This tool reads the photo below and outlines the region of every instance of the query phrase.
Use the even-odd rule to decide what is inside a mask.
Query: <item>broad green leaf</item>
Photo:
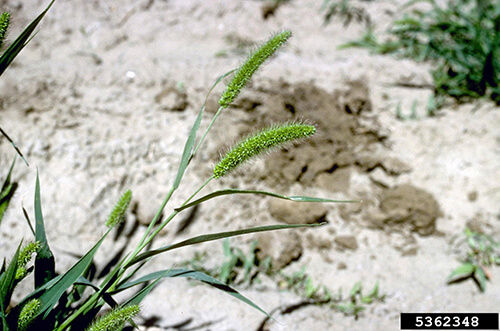
[[[19,148],[18,148],[14,142],[0,126],[0,132],[10,143],[21,158],[25,163],[28,167],[29,165],[27,161],[24,157],[22,153]]]
[[[195,279],[203,282],[225,292],[230,295],[242,301],[270,317],[270,315],[250,300],[242,295],[237,291],[218,280],[202,272],[186,269],[169,269],[155,272],[142,277],[134,281],[124,284],[121,288],[117,290],[121,291],[134,286],[154,280],[155,282],[162,278],[171,277],[185,277]],[[126,304],[137,304],[141,302],[128,302]]]
[[[112,229],[108,229],[102,237],[92,248],[89,252],[88,252],[72,267],[39,298],[42,304],[39,314],[45,312],[44,317],[46,317],[50,312],[50,308],[54,306],[65,291],[77,281],[90,264],[95,254],[106,237]]]
[[[219,196],[237,194],[248,194],[265,195],[287,200],[299,202],[320,202],[343,203],[350,203],[361,202],[358,200],[336,200],[304,196],[287,196],[265,191],[251,190],[229,189],[222,190],[216,191],[205,196],[181,207],[174,209],[177,211],[181,211],[201,203]]]
[[[127,268],[134,264],[164,252],[182,247],[220,239],[232,237],[245,234],[269,231],[295,228],[314,227],[323,225],[327,223],[321,223],[317,224],[307,224],[285,225],[274,225],[257,227],[238,230],[234,231],[224,232],[202,235],[185,240],[178,243],[162,247],[158,249],[148,251],[139,255],[130,261],[128,265],[124,266]]]
[[[5,272],[2,276],[0,284],[0,301],[6,310],[9,305],[10,301],[14,287],[16,283],[15,277],[17,268],[19,254],[22,243],[21,241],[8,267]],[[1,312],[6,313],[5,311]]]
[[[55,277],[55,262],[54,257],[49,247],[46,236],[43,216],[41,207],[40,186],[38,171],[37,172],[34,203],[35,215],[35,240],[41,243],[41,247],[36,256],[35,261],[35,273],[34,271],[35,288],[38,288],[50,280]]]
[[[459,279],[466,278],[470,276],[475,272],[476,268],[477,267],[473,264],[469,263],[464,263],[458,267],[454,270],[452,272],[448,277],[448,282],[452,282]]]
[[[0,75],[2,74],[18,54],[27,44],[29,41],[30,35],[32,34],[36,27],[53,4],[55,0],[52,0],[43,12],[25,28],[25,29],[17,38],[7,49],[0,58]]]

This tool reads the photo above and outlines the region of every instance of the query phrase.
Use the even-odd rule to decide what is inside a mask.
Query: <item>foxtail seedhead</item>
[[[139,313],[140,309],[138,305],[130,305],[121,308],[113,309],[113,310],[94,321],[90,327],[85,330],[87,331],[108,331],[121,330],[127,322]]]
[[[224,108],[228,107],[231,102],[237,97],[241,90],[251,78],[255,71],[270,57],[291,37],[291,32],[287,30],[283,31],[283,32],[276,34],[249,56],[245,63],[238,69],[233,78],[227,86],[219,101],[220,106]]]
[[[33,299],[29,301],[23,306],[18,319],[18,331],[22,331],[26,330],[29,325],[38,313],[41,307],[41,303],[39,299]]]
[[[0,16],[0,47],[1,47],[5,38],[6,33],[10,22],[10,14],[7,12],[3,12]]]
[[[316,132],[316,128],[312,125],[297,123],[289,123],[286,124],[265,129],[258,133],[244,140],[231,149],[214,168],[213,175],[216,179],[222,177],[233,170],[238,166],[249,159],[261,153],[284,144],[287,142],[307,137],[312,135]]]
[[[109,216],[107,221],[106,224],[107,227],[113,227],[117,224],[123,221],[127,209],[132,197],[132,192],[128,189],[121,197],[120,199],[115,206],[113,210]]]

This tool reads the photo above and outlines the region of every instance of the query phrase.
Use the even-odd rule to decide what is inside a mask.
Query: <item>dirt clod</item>
[[[158,94],[156,94],[154,98],[155,102],[159,105],[161,110],[168,111],[181,111],[185,110],[188,105],[188,101],[187,95],[183,89],[171,83],[167,83]]]
[[[337,245],[339,249],[344,250],[344,249],[349,250],[356,250],[358,247],[358,245],[356,237],[352,235],[340,235],[334,238],[334,240]]]
[[[319,203],[300,203],[283,200],[274,199],[269,201],[268,205],[271,216],[282,222],[289,224],[309,224],[318,223],[325,220],[325,218],[327,211],[324,205]]]
[[[437,218],[441,216],[441,212],[438,203],[431,194],[421,189],[408,184],[404,184],[384,191],[380,199],[380,209],[384,215],[383,223],[405,228],[409,226],[411,231],[417,232],[421,235],[429,235],[435,232],[436,227],[435,223]]]

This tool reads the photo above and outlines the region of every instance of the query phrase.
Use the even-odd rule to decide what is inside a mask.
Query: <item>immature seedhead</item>
[[[0,16],[0,49],[2,45],[5,38],[6,33],[10,22],[10,14],[7,12],[3,12]]]
[[[283,125],[271,127],[260,132],[246,139],[239,143],[228,152],[215,167],[213,172],[214,178],[220,178],[233,170],[238,166],[249,159],[263,152],[279,146],[287,142],[307,137],[312,135],[316,132],[316,128],[312,125],[297,123],[289,123]]]
[[[85,330],[88,331],[111,331],[120,330],[124,327],[126,322],[127,322],[140,312],[140,309],[138,305],[130,305],[121,308],[115,309],[106,314],[94,321],[90,327]]]
[[[40,250],[41,246],[41,243],[37,241],[38,242],[31,242],[24,247],[20,252],[18,257],[16,274],[15,276],[16,280],[19,280],[25,277],[27,273],[26,265],[28,264],[32,257],[32,254],[36,253]]]
[[[22,331],[26,330],[29,325],[38,313],[41,307],[41,302],[37,299],[33,299],[29,301],[23,306],[18,319],[18,331]]]
[[[107,227],[113,227],[117,224],[123,221],[125,214],[132,197],[132,192],[128,189],[121,197],[115,206],[113,210],[109,216],[107,221],[106,224]]]
[[[237,97],[241,90],[251,78],[255,71],[271,56],[291,37],[291,31],[286,30],[275,35],[250,55],[246,61],[238,70],[222,95],[219,101],[220,106],[224,108],[228,107],[231,102]]]

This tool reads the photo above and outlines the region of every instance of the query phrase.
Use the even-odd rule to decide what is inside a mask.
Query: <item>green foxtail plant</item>
[[[36,242],[25,249],[18,248],[10,262],[5,264],[0,271],[0,324],[4,330],[14,330],[18,324],[27,328],[62,331],[85,327],[89,330],[105,330],[118,329],[131,322],[131,317],[139,312],[139,304],[163,278],[186,277],[201,281],[227,293],[266,314],[264,310],[236,290],[219,280],[201,271],[180,268],[176,269],[170,268],[143,275],[137,276],[143,266],[157,255],[178,248],[240,235],[268,231],[297,228],[314,227],[322,224],[278,224],[201,235],[151,250],[151,244],[160,232],[182,211],[220,196],[239,194],[250,194],[302,202],[354,202],[304,196],[287,196],[272,192],[240,189],[226,189],[215,191],[195,199],[202,190],[213,180],[230,175],[231,171],[253,157],[287,143],[308,138],[317,131],[313,125],[298,123],[287,123],[270,127],[252,135],[236,145],[215,165],[212,175],[202,184],[181,204],[164,217],[163,213],[171,197],[180,185],[185,172],[216,120],[238,95],[261,65],[281,47],[292,36],[289,30],[274,35],[265,43],[251,54],[239,69],[230,71],[218,78],[210,89],[187,138],[176,175],[173,179],[171,187],[142,236],[135,244],[128,242],[125,247],[133,247],[126,255],[120,254],[113,258],[106,270],[97,275],[93,259],[105,239],[118,224],[124,220],[132,197],[132,191],[126,191],[117,202],[105,223],[107,229],[99,240],[68,270],[58,275],[55,271],[55,259],[48,243],[41,203],[41,192],[38,172],[36,178],[34,208],[35,225],[33,232]],[[198,131],[203,118],[206,100],[217,84],[234,72],[233,76],[220,98],[219,109],[212,118],[201,137],[197,140]],[[33,271],[36,288],[15,306],[9,308],[11,296],[18,282],[16,276],[17,270],[22,270],[21,280]],[[36,255],[34,268],[25,268],[32,253]],[[112,311],[101,318],[97,316],[109,307]],[[28,214],[24,213],[28,224],[32,227]],[[118,303],[118,293],[121,299]]]

